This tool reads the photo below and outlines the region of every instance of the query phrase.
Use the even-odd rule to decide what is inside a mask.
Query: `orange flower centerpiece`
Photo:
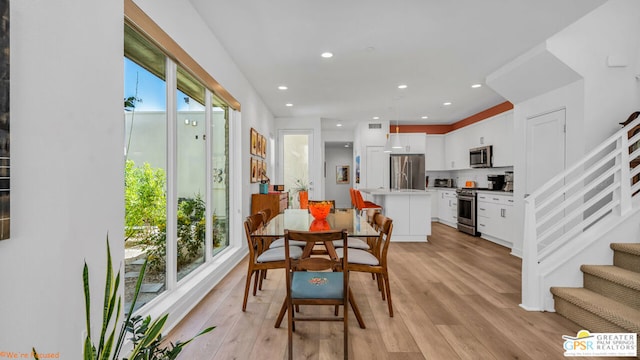
[[[322,220],[326,218],[330,211],[332,206],[333,205],[329,202],[322,201],[322,202],[313,203],[308,206],[310,212],[313,217],[317,220]]]

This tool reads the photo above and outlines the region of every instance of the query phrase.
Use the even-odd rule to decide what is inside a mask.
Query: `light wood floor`
[[[554,313],[528,312],[520,308],[521,260],[509,254],[510,250],[485,240],[464,234],[442,224],[435,223],[428,243],[391,243],[389,251],[391,291],[394,305],[394,317],[390,318],[374,282],[368,274],[353,273],[351,277],[351,285],[368,328],[360,330],[352,312],[349,313],[350,329],[350,359],[564,359],[562,335],[575,336],[581,327]],[[197,339],[186,347],[179,359],[219,360],[238,359],[287,359],[287,332],[286,317],[280,329],[273,327],[285,293],[283,271],[271,271],[261,290],[255,297],[250,294],[246,313],[241,312],[246,266],[243,261],[167,336],[168,340],[188,339],[204,327],[217,326],[212,332]],[[339,322],[298,323],[294,337],[294,359],[342,359],[343,325]],[[302,306],[301,311],[310,311]]]

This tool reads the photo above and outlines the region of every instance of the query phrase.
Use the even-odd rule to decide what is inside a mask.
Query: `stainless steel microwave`
[[[492,167],[492,156],[493,158],[492,150],[492,146],[490,145],[488,146],[479,147],[470,149],[470,167],[475,168],[487,168]]]

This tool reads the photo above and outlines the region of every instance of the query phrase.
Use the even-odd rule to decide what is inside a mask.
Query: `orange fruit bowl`
[[[315,219],[320,220],[325,219],[329,213],[331,209],[331,203],[318,203],[314,204],[309,204],[309,210],[311,214]]]

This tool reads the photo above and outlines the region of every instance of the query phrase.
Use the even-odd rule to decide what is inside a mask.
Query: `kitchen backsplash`
[[[454,178],[456,187],[463,187],[466,181],[474,181],[477,187],[483,188],[488,186],[487,175],[503,175],[507,171],[513,171],[513,167],[495,167],[493,168],[484,168],[460,170],[442,171],[426,171],[426,174],[429,178],[429,187],[433,187],[435,179],[446,178]]]

